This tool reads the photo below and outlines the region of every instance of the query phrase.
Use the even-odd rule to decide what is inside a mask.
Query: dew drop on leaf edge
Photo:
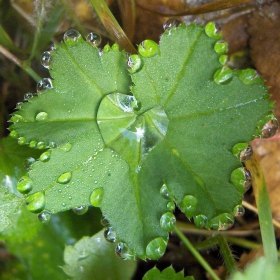
[[[42,211],[42,212],[38,214],[38,220],[42,222],[43,223],[48,223],[50,221],[51,217],[51,212],[50,212],[46,210]]]
[[[182,210],[189,219],[194,215],[196,210],[198,201],[197,198],[191,195],[185,195],[181,204],[181,208]]]
[[[240,168],[235,169],[231,174],[230,180],[233,185],[235,185],[242,194],[248,190],[251,186],[252,184],[252,180],[251,175],[248,169],[242,167],[238,167]]]
[[[242,217],[245,213],[245,209],[242,205],[238,205],[234,207],[233,211],[233,215],[236,217]]]
[[[42,66],[43,66],[48,69],[49,68],[52,61],[52,57],[51,53],[52,52],[47,51],[43,52],[43,53],[41,57],[41,62]]]
[[[18,180],[17,189],[20,193],[25,194],[31,191],[33,187],[33,183],[31,179],[26,175],[22,177],[21,177],[19,181]]]
[[[99,46],[102,40],[102,38],[99,34],[92,32],[90,32],[86,37],[86,41],[87,41],[92,45],[97,47],[98,46]]]
[[[104,232],[104,236],[105,240],[111,243],[113,243],[117,241],[117,238],[115,230],[111,227],[109,227],[105,229]]]
[[[109,221],[105,215],[102,215],[101,220],[102,221],[100,221],[103,226],[108,226],[110,224]]]
[[[175,28],[179,26],[179,25],[183,22],[175,18],[171,18],[167,20],[163,25],[163,28],[165,32],[166,30],[169,31],[173,28]]]
[[[152,57],[158,54],[159,52],[159,47],[157,43],[151,40],[144,40],[140,45],[139,43],[138,50],[139,54],[147,58]]]
[[[198,215],[193,218],[194,220],[195,225],[199,228],[205,228],[207,224],[208,220],[208,219],[205,215],[199,214],[201,215]]]
[[[140,69],[142,65],[142,61],[139,55],[133,54],[134,55],[130,55],[127,61],[127,68],[128,70],[131,74],[136,72]]]
[[[93,190],[90,197],[90,204],[95,207],[100,207],[101,205],[102,200],[104,192],[103,188],[97,188]]]
[[[81,37],[81,35],[77,30],[73,29],[70,29],[64,33],[63,40],[66,44],[73,45],[73,43],[75,44]]]
[[[172,195],[168,188],[166,184],[164,183],[160,189],[160,195],[164,198],[168,200],[171,200],[172,199]]]
[[[86,205],[82,205],[77,207],[76,207],[72,209],[75,214],[78,215],[82,215],[86,213],[87,213],[88,209],[88,206]]]
[[[52,86],[52,82],[50,78],[43,78],[42,80],[37,83],[37,93],[42,93],[49,89],[50,89],[54,86]]]
[[[36,192],[26,197],[26,202],[27,208],[30,212],[37,213],[41,212],[45,207],[45,196],[44,192]]]
[[[167,231],[168,231],[168,232],[173,230],[176,222],[176,219],[173,213],[169,212],[167,212],[161,216],[160,221],[160,226]]]
[[[119,243],[118,243],[115,249],[115,251],[116,255],[122,259],[126,260],[131,259],[135,259],[135,255],[133,253],[129,248],[126,243],[121,242]]]
[[[165,252],[167,244],[167,241],[162,238],[163,237],[158,237],[149,242],[146,248],[146,257],[152,260],[157,260],[163,256]]]
[[[245,162],[251,159],[253,155],[253,151],[252,146],[247,143],[237,143],[232,149],[232,153],[238,158],[239,158],[241,162]]]
[[[36,160],[32,157],[29,157],[25,159],[24,163],[24,167],[28,170],[30,169],[32,165]]]
[[[51,156],[51,151],[47,151],[43,153],[42,153],[39,158],[40,161],[42,162],[46,162],[50,160]]]

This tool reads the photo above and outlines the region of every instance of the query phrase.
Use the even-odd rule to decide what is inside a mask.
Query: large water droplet
[[[233,211],[233,215],[236,217],[240,217],[244,215],[245,213],[245,209],[242,205],[238,205],[234,207]]]
[[[215,52],[221,55],[222,55],[228,52],[228,45],[224,40],[220,40],[216,42],[214,46],[214,48]]]
[[[88,207],[87,205],[83,205],[72,209],[74,213],[78,215],[82,215],[86,213],[88,211]]]
[[[102,215],[101,220],[101,224],[104,226],[108,226],[110,223],[106,216],[104,215]]]
[[[149,243],[146,248],[146,255],[149,259],[153,260],[157,260],[162,257],[165,252],[167,244],[167,241],[161,237],[159,237],[154,239],[150,242]]]
[[[39,141],[37,144],[37,148],[40,149],[46,149],[46,145],[43,141]]]
[[[224,67],[217,70],[214,75],[214,81],[219,85],[221,85],[228,84],[231,80],[233,76],[233,72],[230,68]]]
[[[159,47],[157,43],[151,40],[145,40],[138,46],[138,50],[139,54],[143,56],[144,57],[152,57],[159,53]]]
[[[231,183],[232,183],[237,187],[242,194],[248,190],[251,187],[252,181],[250,172],[245,168],[241,167],[236,169],[231,173],[231,179],[230,177]]]
[[[52,86],[52,82],[50,78],[43,78],[42,80],[38,82],[37,87],[37,93],[42,93],[49,89],[50,89],[54,86]]]
[[[73,29],[70,29],[64,33],[63,40],[66,44],[70,45],[74,45],[78,42],[81,37],[81,35],[77,30]]]
[[[263,127],[261,132],[261,136],[264,138],[269,138],[275,135],[278,129],[278,122],[276,118],[273,118],[267,122]]]
[[[134,259],[135,257],[135,256],[132,251],[131,251],[127,245],[127,244],[120,242],[122,243],[118,243],[115,250],[116,255],[122,259],[126,260],[127,259]]]
[[[171,200],[172,199],[172,195],[166,184],[164,183],[161,188],[160,191],[160,195],[164,198],[168,200]]]
[[[66,152],[70,151],[72,149],[72,145],[69,143],[67,143],[59,147],[60,149]]]
[[[42,66],[43,66],[48,69],[49,68],[52,61],[52,56],[50,52],[49,51],[45,51],[45,53],[44,51],[41,57],[41,62]]]
[[[27,141],[25,137],[19,137],[18,139],[18,143],[19,145],[23,145],[27,143]]]
[[[37,114],[35,118],[35,120],[39,122],[46,121],[48,118],[48,113],[44,112],[41,112]]]
[[[117,93],[116,98],[117,105],[125,112],[132,112],[133,110],[133,104],[137,101],[134,96],[122,94],[121,93]]]
[[[90,197],[90,202],[92,206],[96,207],[100,207],[101,205],[102,200],[104,192],[103,188],[97,188],[95,189],[94,189]]]
[[[72,173],[71,172],[67,172],[62,174],[58,177],[57,181],[58,183],[63,184],[69,183],[72,177]]]
[[[86,37],[86,40],[94,46],[97,46],[95,47],[99,46],[102,40],[102,38],[99,34],[93,32],[89,33]]]
[[[232,150],[233,155],[234,155],[239,158],[241,162],[245,162],[251,159],[253,154],[253,150],[251,146],[247,143],[239,143],[235,145]]]
[[[189,219],[194,216],[197,206],[197,202],[198,204],[197,198],[191,195],[186,195],[183,199],[182,203],[181,204],[181,208],[182,210]]]
[[[134,54],[130,56],[129,57],[127,63],[127,68],[130,73],[134,73],[138,71],[141,67],[142,66],[142,62],[140,56],[135,54]]]
[[[106,240],[107,241],[112,243],[116,242],[117,238],[115,230],[111,227],[108,227],[108,228],[104,230],[104,236]]]
[[[45,162],[49,161],[51,157],[51,151],[47,151],[41,154],[39,159],[41,160],[39,161]]]
[[[173,28],[175,28],[179,26],[182,22],[179,20],[175,18],[171,18],[167,20],[163,25],[163,28],[166,32],[166,30],[169,31]]]
[[[205,32],[208,37],[218,40],[221,39],[220,26],[213,22],[209,22],[205,27]]]
[[[208,220],[208,219],[205,215],[199,214],[201,215],[198,215],[194,217],[194,221],[195,225],[199,228],[203,228],[206,227]]]
[[[45,196],[44,192],[37,192],[28,196],[26,199],[27,208],[30,212],[37,213],[41,212],[45,207]]]
[[[26,176],[21,177],[17,185],[17,188],[19,192],[25,194],[31,191],[33,187],[33,183],[31,179],[30,180],[29,176],[25,175]]]
[[[161,216],[160,222],[160,226],[167,231],[172,231],[174,228],[176,221],[176,219],[173,213],[169,212],[166,213]]]
[[[31,93],[26,93],[24,96],[24,100],[27,101],[33,97],[33,94]]]
[[[40,222],[41,221],[43,223],[48,223],[50,221],[51,217],[51,212],[50,212],[46,210],[42,211],[42,212],[38,214],[38,218]]]
[[[263,85],[263,80],[259,75],[255,69],[243,69],[241,70],[237,70],[235,73],[240,80],[245,84],[247,85],[258,84]]]

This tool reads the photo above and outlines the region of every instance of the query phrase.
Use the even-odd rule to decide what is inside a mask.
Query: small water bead
[[[113,51],[119,51],[119,45],[115,43],[114,43],[111,48]]]
[[[227,84],[231,81],[233,76],[233,72],[230,68],[224,67],[217,70],[214,75],[214,81],[219,85],[223,85]]]
[[[50,221],[51,217],[51,212],[50,212],[46,210],[42,211],[42,212],[38,214],[38,218],[40,222],[41,221],[43,223],[48,223]]]
[[[50,89],[54,86],[52,86],[52,82],[50,78],[43,78],[42,80],[37,83],[37,93],[42,93],[49,89]]]
[[[77,43],[81,37],[81,35],[77,30],[73,29],[70,29],[64,33],[63,40],[64,42],[70,45],[73,45]]]
[[[220,26],[213,22],[209,22],[205,27],[205,32],[208,37],[218,40],[221,39]]]
[[[72,173],[70,172],[66,172],[62,174],[58,177],[57,182],[61,184],[65,184],[69,183],[72,177]]]
[[[242,217],[245,213],[245,208],[241,205],[237,205],[233,210],[233,215],[236,217]]]
[[[163,28],[166,32],[166,30],[169,31],[173,28],[175,28],[179,26],[182,22],[179,20],[175,18],[171,18],[167,20],[163,25]]]
[[[25,137],[19,137],[18,139],[18,143],[19,145],[23,145],[27,143],[27,141]]]
[[[39,158],[40,161],[45,162],[49,161],[51,157],[51,151],[47,151],[43,153],[42,153]]]
[[[110,224],[109,221],[105,215],[102,215],[101,222],[102,225],[104,226],[108,226]]]
[[[41,62],[42,66],[43,66],[48,69],[49,68],[52,61],[52,56],[50,52],[49,51],[45,51],[45,53],[44,51],[41,57]]]
[[[92,45],[97,47],[98,46],[99,46],[102,40],[102,38],[99,34],[92,32],[91,32],[86,36],[86,40]]]
[[[46,145],[43,141],[39,141],[37,144],[37,148],[40,149],[46,149],[47,146]]]
[[[135,259],[135,255],[133,253],[129,248],[126,243],[121,242],[119,243],[118,243],[115,249],[115,251],[116,255],[122,259],[126,260],[131,259]]]
[[[66,152],[68,152],[72,149],[72,145],[69,143],[67,143],[59,147],[60,149]]]
[[[250,69],[237,70],[236,73],[237,77],[246,85],[259,84],[263,84],[263,80],[259,75],[255,69],[252,69],[248,68]]]
[[[91,192],[90,201],[91,205],[95,207],[100,207],[101,205],[102,200],[104,192],[103,188],[98,188],[94,189],[92,193]]]
[[[108,44],[106,44],[103,49],[103,52],[106,53],[110,51],[111,49],[110,45]]]
[[[17,131],[13,130],[12,130],[9,135],[10,135],[11,138],[16,139],[18,138],[18,134]]]
[[[157,260],[163,256],[165,252],[167,244],[167,241],[161,237],[159,237],[154,239],[150,242],[149,243],[146,248],[146,255],[149,259],[153,260]]]
[[[164,183],[160,189],[160,195],[164,198],[168,200],[171,200],[172,199],[172,195],[166,184]]]
[[[138,51],[140,55],[147,58],[152,57],[158,54],[159,52],[159,47],[157,43],[151,40],[144,40],[138,47]]]
[[[36,121],[41,122],[46,121],[48,118],[48,113],[44,112],[41,112],[37,114],[35,118]]]
[[[228,56],[226,55],[221,55],[219,58],[219,60],[220,64],[225,65],[228,61]]]
[[[232,154],[239,158],[241,162],[245,162],[251,159],[253,155],[253,151],[252,146],[247,143],[237,143],[232,149]]]
[[[26,202],[27,208],[30,212],[37,213],[41,212],[45,207],[45,196],[44,192],[37,192],[30,195],[26,198]]]
[[[197,198],[191,195],[185,195],[181,204],[181,208],[182,210],[189,219],[194,216],[197,206],[197,202],[198,204]]]
[[[30,141],[29,146],[29,147],[33,148],[37,148],[37,141],[34,140]]]
[[[26,176],[21,177],[17,185],[17,189],[20,193],[25,194],[31,191],[33,187],[33,183],[29,176],[25,175]]]
[[[83,205],[78,207],[77,207],[73,209],[72,209],[74,213],[78,215],[82,215],[86,213],[88,211],[88,207],[87,205]],[[71,198],[70,199],[71,201]]]
[[[10,120],[11,122],[18,123],[16,122],[24,121],[24,119],[21,115],[15,114],[13,114]]]
[[[228,52],[228,45],[224,40],[220,40],[216,42],[214,46],[214,48],[215,52],[221,55],[222,55]]]
[[[172,231],[174,228],[176,221],[176,219],[173,213],[169,212],[168,212],[164,214],[163,214],[160,219],[160,226],[167,231]]]
[[[236,169],[231,173],[230,181],[231,179],[231,183],[232,183],[239,189],[242,194],[248,190],[251,186],[252,184],[252,180],[250,172],[245,168],[241,167]]]
[[[16,105],[16,109],[18,110],[22,109],[22,102],[17,102]]]
[[[127,68],[130,73],[134,73],[138,71],[138,69],[139,71],[142,65],[142,61],[139,55],[134,54],[130,56],[129,57],[127,63]]]
[[[52,141],[50,141],[48,145],[49,146],[47,147],[52,149],[57,147],[56,143]]]
[[[208,219],[205,215],[199,214],[201,215],[198,215],[194,217],[194,221],[195,225],[199,228],[205,228],[207,224],[208,220]]]
[[[26,169],[30,169],[32,165],[36,160],[32,157],[29,157],[25,159],[24,164],[24,165]]]
[[[104,230],[104,236],[106,240],[107,241],[111,243],[112,243],[116,242],[117,238],[115,230],[114,231],[112,227],[108,227],[108,228]]]
[[[273,118],[267,122],[263,127],[261,132],[261,136],[264,138],[269,138],[275,135],[278,129],[278,120],[275,118]]]
[[[167,209],[170,211],[174,211],[175,210],[175,206],[174,202],[171,201],[167,203]]]

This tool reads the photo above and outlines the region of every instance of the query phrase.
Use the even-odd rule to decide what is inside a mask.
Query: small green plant
[[[99,34],[89,33],[85,41],[78,31],[71,29],[64,34],[62,43],[53,45],[50,50],[43,53],[41,60],[43,66],[49,69],[50,77],[39,80],[36,94],[26,93],[24,102],[17,105],[17,110],[11,115],[10,137],[16,139],[19,145],[27,145],[29,156],[25,163],[28,171],[18,182],[17,189],[21,194],[6,187],[1,189],[2,203],[0,207],[2,231],[11,224],[20,224],[21,238],[28,240],[43,230],[41,223],[32,226],[34,233],[24,233],[24,227],[21,223],[26,215],[26,221],[36,223],[26,213],[24,200],[29,211],[37,214],[40,221],[46,223],[53,219],[63,221],[63,217],[55,214],[71,209],[78,215],[83,215],[91,208],[101,208],[105,239],[115,245],[115,249],[105,242],[100,232],[90,238],[85,237],[72,246],[67,246],[64,252],[64,272],[75,279],[90,279],[94,274],[97,280],[111,276],[109,266],[122,266],[124,262],[120,260],[111,261],[115,253],[129,264],[116,279],[128,279],[133,274],[136,258],[157,260],[164,255],[168,241],[170,231],[174,231],[214,279],[219,279],[192,245],[176,226],[175,207],[179,208],[188,219],[192,219],[197,227],[216,230],[226,230],[234,224],[234,216],[243,215],[242,196],[251,187],[252,176],[244,164],[253,156],[248,142],[257,137],[268,138],[277,131],[277,121],[272,113],[273,105],[268,99],[267,88],[254,69],[234,70],[229,68],[226,54],[227,46],[213,22],[205,26],[192,24],[187,26],[176,21],[168,20],[159,44],[151,40],[145,40],[138,47],[138,53],[128,55],[117,43],[99,48],[101,40]],[[149,271],[143,279],[186,279],[182,273],[176,274],[171,267],[161,273],[156,269]],[[229,272],[235,272],[235,263],[225,240],[218,236],[217,241],[223,253]],[[13,242],[15,227],[11,226],[3,234],[3,238]],[[275,242],[270,241],[272,250],[270,260],[277,261]],[[274,240],[272,227],[267,235],[267,240]],[[42,248],[52,255],[51,249],[43,242]],[[14,218],[15,206],[21,214]],[[62,238],[63,242],[71,236],[64,233]],[[11,144],[10,139],[3,142],[3,147]],[[49,226],[53,237],[55,232],[54,227]],[[101,265],[101,257],[108,260]],[[232,279],[244,279],[235,275]],[[58,277],[63,278],[61,270]]]

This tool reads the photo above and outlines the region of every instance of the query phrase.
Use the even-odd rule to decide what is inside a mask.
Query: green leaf
[[[262,257],[258,259],[257,259],[253,262],[246,268],[244,272],[236,272],[229,278],[232,280],[254,280],[273,279],[277,279],[279,278],[280,270],[280,263],[275,264],[268,261],[267,260],[266,258]]]
[[[91,237],[84,237],[73,246],[66,246],[64,253],[64,260],[66,264],[63,267],[64,272],[68,275],[78,280],[89,279],[103,280],[104,279],[119,279],[121,280],[130,279],[134,273],[137,263],[134,261],[123,261],[115,257],[115,249],[113,245],[105,241],[102,230],[100,232]]]
[[[45,57],[53,80],[43,79],[37,86],[38,96],[26,95],[27,100],[12,117],[11,136],[18,138],[19,143],[39,148],[49,148],[33,166],[18,188],[29,193],[27,197],[28,209],[33,212],[48,211],[53,213],[89,204],[100,208],[109,222],[108,239],[114,236],[117,241],[124,243],[125,252],[128,246],[133,253],[141,258],[159,259],[164,253],[168,238],[168,232],[173,228],[175,221],[170,203],[175,202],[188,218],[193,218],[197,226],[218,229],[228,229],[233,223],[233,208],[241,203],[242,196],[250,184],[250,176],[232,150],[237,143],[247,143],[254,137],[264,137],[263,126],[269,120],[274,120],[263,83],[253,70],[235,71],[228,68],[227,64],[221,65],[219,61],[226,63],[223,52],[227,47],[216,42],[218,37],[211,25],[206,26],[206,33],[203,27],[192,24],[187,27],[183,25],[164,32],[159,45],[147,39],[139,47],[139,55],[134,55],[127,59],[124,53],[119,51],[117,45],[105,46],[102,53],[97,47],[85,42],[77,31],[71,30],[65,33],[63,42]],[[124,258],[134,258],[133,254],[126,253]]]
[[[145,280],[194,280],[194,277],[191,276],[185,277],[183,271],[176,273],[172,267],[169,267],[165,269],[162,271],[159,270],[155,267],[154,267],[146,273],[142,279]]]

